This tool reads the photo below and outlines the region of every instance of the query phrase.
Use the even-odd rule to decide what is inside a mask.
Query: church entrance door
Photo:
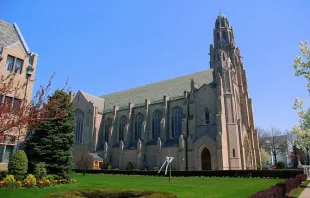
[[[211,170],[211,156],[210,151],[206,148],[205,147],[201,153],[201,162],[202,170]]]

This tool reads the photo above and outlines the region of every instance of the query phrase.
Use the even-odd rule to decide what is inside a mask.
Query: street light
[[[32,64],[31,65],[30,63],[26,69],[26,83],[24,96],[23,100],[24,102],[26,101],[27,91],[29,80],[32,75],[32,73],[34,70]],[[21,132],[21,128],[19,128],[18,140],[16,150],[19,150],[20,148],[20,140]],[[31,56],[30,58],[32,58]],[[32,63],[32,61],[30,62]]]

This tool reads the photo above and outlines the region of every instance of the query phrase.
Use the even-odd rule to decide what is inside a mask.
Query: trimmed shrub
[[[133,168],[134,168],[132,163],[130,162],[129,162],[126,167],[126,170],[133,170]]]
[[[154,171],[158,171],[160,169],[158,167],[154,167],[153,169]]]
[[[8,170],[9,174],[10,174],[14,175],[16,180],[23,180],[23,179],[27,172],[28,168],[28,160],[26,155],[24,151],[20,150],[18,150],[12,155],[8,164]]]
[[[106,169],[109,170],[113,169],[111,168],[113,167],[109,164],[108,164]]]
[[[46,167],[45,163],[41,162],[37,164],[36,164],[34,172],[34,174],[37,180],[43,180],[47,175]]]
[[[285,167],[285,166],[284,162],[280,161],[278,163],[277,161],[276,168],[279,169],[284,169]]]
[[[55,180],[56,179],[56,175],[48,175],[44,178],[47,180]]]
[[[93,189],[86,189],[84,190],[80,190],[70,191],[52,194],[46,196],[46,198],[72,198],[70,197],[89,198],[97,197],[106,198],[111,197],[116,198],[120,197],[123,198],[137,197],[150,198],[177,198],[177,196],[171,193],[165,192],[145,191],[125,190],[113,190]]]
[[[4,187],[9,188],[14,188],[15,187],[15,183],[16,181],[14,177],[14,175],[7,175],[3,182],[5,183],[3,183]]]
[[[25,178],[24,182],[24,186],[27,187],[34,187],[36,184],[36,179],[34,175],[30,174]]]

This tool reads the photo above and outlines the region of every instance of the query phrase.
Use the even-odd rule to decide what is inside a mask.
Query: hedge
[[[191,177],[195,176],[214,177],[246,177],[251,178],[249,177],[264,178],[278,178],[287,179],[297,177],[295,176],[299,174],[303,174],[302,170],[293,169],[291,170],[288,169],[284,170],[225,170],[203,171],[172,171],[171,174],[174,177]],[[95,174],[112,174],[133,175],[156,176],[164,176],[164,171],[159,172],[151,170],[86,170],[86,173]],[[77,173],[82,173],[85,171],[81,169],[75,169],[74,171]]]
[[[155,198],[177,198],[177,196],[171,193],[165,192],[148,191],[130,190],[113,190],[93,189],[86,189],[84,190],[78,190],[63,192],[47,195],[46,198],[73,198],[71,197],[90,198],[96,197],[105,198],[111,198],[111,197],[115,198],[119,197],[126,198],[134,197]]]
[[[300,174],[296,176],[296,177],[288,179],[286,181],[279,183],[272,187],[256,193],[250,196],[250,198],[265,198],[269,197],[276,198],[282,198],[287,196],[284,196],[292,190],[296,188],[302,183],[307,180],[307,175],[305,174]]]

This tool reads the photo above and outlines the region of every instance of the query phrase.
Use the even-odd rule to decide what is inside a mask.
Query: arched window
[[[160,138],[161,126],[162,115],[160,111],[156,110],[153,115],[152,124],[152,139],[157,139],[159,136]]]
[[[217,36],[217,43],[219,46],[220,42],[220,35],[218,31]]]
[[[235,149],[231,150],[233,151],[233,157],[235,157]]]
[[[226,44],[227,42],[227,36],[226,31],[221,32],[223,33],[223,43]]]
[[[136,116],[135,123],[135,141],[138,141],[138,139],[141,139],[142,129],[143,115],[140,113],[139,112]]]
[[[225,62],[225,54],[223,52],[223,59]]]
[[[175,108],[172,115],[172,131],[171,136],[172,138],[177,137],[181,134],[182,128],[182,110],[179,108]]]
[[[103,141],[108,142],[109,142],[109,136],[110,130],[109,132],[111,125],[112,127],[112,120],[113,119],[109,118],[105,121],[105,126],[104,124],[105,130],[105,134],[104,138],[105,140]]]
[[[120,118],[119,127],[119,142],[124,141],[124,136],[125,130],[126,120],[127,120],[125,116],[123,116]]]
[[[75,112],[77,113],[76,120],[76,127],[75,134],[76,142],[77,144],[81,144],[82,142],[83,125],[84,117],[84,113],[80,111]]]
[[[222,20],[221,23],[221,27],[225,27],[225,20]]]
[[[210,124],[210,114],[208,109],[205,109],[204,115],[205,119],[205,124]]]

